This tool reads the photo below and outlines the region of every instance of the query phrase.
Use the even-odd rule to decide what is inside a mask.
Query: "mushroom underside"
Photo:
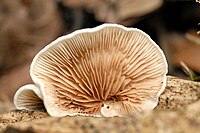
[[[117,103],[118,107],[114,108],[117,115],[121,116],[132,115],[137,112],[153,109],[157,104],[158,100],[158,93],[163,92],[163,84],[166,72],[166,68],[165,59],[160,50],[149,37],[137,30],[135,31],[126,31],[120,28],[107,27],[95,32],[87,32],[73,36],[73,37],[60,41],[41,54],[36,60],[33,67],[32,74],[39,82],[43,84],[44,88],[41,88],[43,92],[45,106],[50,114],[54,116],[75,115],[93,115],[98,114],[104,104],[108,102],[111,103]],[[106,112],[113,111],[113,107],[108,110]]]
[[[36,85],[28,85],[19,89],[15,96],[15,104],[17,108],[21,109],[25,108],[30,109],[40,108],[44,105],[48,113],[52,116],[60,117],[68,115],[72,116],[77,115],[90,116],[94,116],[98,117],[103,116],[107,117],[120,116],[131,116],[138,112],[141,112],[151,110],[157,105],[160,94],[164,91],[166,83],[167,63],[164,55],[160,48],[143,32],[137,29],[129,29],[116,25],[108,24],[92,29],[79,31],[58,39],[42,50],[37,54],[32,63],[30,73],[33,80]]]
[[[15,95],[14,99],[14,103],[17,108],[17,109],[21,109],[36,110],[44,110],[45,108],[43,103],[43,99],[42,101],[40,94],[41,95],[38,88],[33,87],[31,87],[36,85],[34,85],[27,85],[19,89],[17,93]]]

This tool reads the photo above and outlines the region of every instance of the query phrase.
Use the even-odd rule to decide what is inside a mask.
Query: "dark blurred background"
[[[200,35],[198,34],[200,19],[200,3],[196,0],[0,0],[0,102],[0,112],[13,106],[6,101],[11,101],[16,90],[23,85],[31,82],[29,74],[29,66],[35,54],[46,45],[58,37],[72,32],[77,29],[93,27],[97,26],[103,23],[118,23],[129,27],[133,27],[141,29],[151,36],[154,41],[162,48],[167,58],[169,65],[169,74],[184,78],[189,78],[183,71],[183,67],[180,62],[184,63],[189,68],[198,75],[200,72]],[[5,102],[8,106],[3,105]]]

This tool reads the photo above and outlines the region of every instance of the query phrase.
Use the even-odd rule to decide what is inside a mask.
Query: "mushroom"
[[[66,6],[73,9],[77,10],[78,9],[84,9],[94,14],[95,18],[100,21],[103,22],[120,23],[126,25],[132,25],[132,24],[137,22],[138,21],[143,17],[155,11],[161,7],[163,3],[163,0],[63,0],[62,3]]]
[[[104,24],[94,28],[78,30],[68,35],[60,37],[48,45],[37,54],[33,60],[30,69],[30,74],[34,84],[21,87],[16,93],[14,97],[14,102],[17,109],[33,109],[41,106],[41,99],[47,111],[52,116],[59,117],[68,115],[71,116],[77,115],[88,116],[94,116],[98,117],[102,116],[106,117],[121,116],[132,116],[138,112],[149,111],[156,107],[159,97],[164,90],[166,85],[167,64],[166,59],[162,51],[156,43],[145,33],[139,29],[131,28],[127,28],[121,25],[115,24]]]

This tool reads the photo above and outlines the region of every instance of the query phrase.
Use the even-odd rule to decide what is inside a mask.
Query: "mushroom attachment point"
[[[69,115],[69,116],[80,115],[85,116],[108,117],[121,116],[119,117],[132,116],[137,113],[152,110],[157,106],[159,97],[164,90],[166,85],[167,63],[163,52],[155,42],[145,33],[139,29],[131,28],[127,28],[123,26],[115,24],[104,24],[94,28],[78,30],[72,33],[57,39],[41,50],[33,59],[30,69],[30,74],[34,84],[21,87],[16,93],[14,97],[14,103],[17,109],[29,109],[31,110],[42,106],[42,102],[47,111],[52,116],[59,117]]]

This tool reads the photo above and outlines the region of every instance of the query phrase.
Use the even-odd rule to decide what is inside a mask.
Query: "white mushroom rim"
[[[77,115],[103,117],[124,116],[132,116],[138,112],[148,111],[153,109],[157,106],[159,97],[166,87],[167,62],[163,52],[159,47],[147,34],[140,30],[135,28],[127,28],[121,25],[115,24],[104,24],[97,27],[79,30],[65,36],[60,37],[41,50],[33,59],[30,69],[30,75],[34,83],[34,84],[26,85],[20,88],[16,93],[14,97],[14,103],[17,109],[27,109],[32,110],[41,107],[41,100],[48,113],[52,116],[59,117],[68,115],[71,116]]]

